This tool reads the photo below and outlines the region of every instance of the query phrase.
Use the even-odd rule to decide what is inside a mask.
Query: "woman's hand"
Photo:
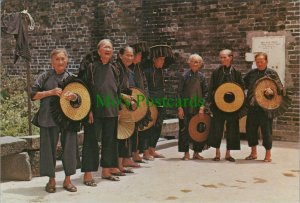
[[[60,96],[62,92],[62,89],[57,87],[51,90],[50,91],[51,96]]]
[[[204,112],[204,107],[200,107],[199,112],[199,114],[203,114]]]
[[[89,116],[89,120],[87,121],[91,124],[94,123],[94,120],[92,111],[90,111]]]
[[[75,101],[77,99],[77,95],[76,94],[69,91],[66,91],[64,94],[65,99],[67,99],[69,101]]]
[[[272,89],[270,88],[266,88],[265,91],[267,95],[273,95],[274,93]]]
[[[178,110],[178,115],[179,119],[184,119],[184,113],[183,108],[179,107]]]
[[[135,101],[134,100],[134,96],[131,95],[130,98],[130,102],[131,108],[134,112],[137,108],[137,105]]]

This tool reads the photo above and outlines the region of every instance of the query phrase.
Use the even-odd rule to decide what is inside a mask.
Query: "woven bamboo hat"
[[[167,57],[173,58],[174,56],[173,51],[172,53],[172,48],[170,46],[166,45],[156,45],[151,47],[150,48],[150,58]]]
[[[147,100],[147,98],[143,91],[137,88],[133,87],[129,88],[132,90],[132,95],[137,104],[137,106],[136,110],[132,110],[128,108],[126,108],[126,105],[122,105],[122,108],[119,113],[121,117],[125,115],[125,114],[129,116],[129,117],[133,122],[137,122],[144,118],[145,114],[146,115],[148,107],[146,102]]]
[[[260,79],[256,82],[254,89],[254,98],[258,105],[265,109],[270,110],[276,109],[280,107],[282,99],[282,96],[278,94],[278,89],[276,84],[274,80],[273,80],[269,78],[265,77]],[[267,94],[266,89],[269,88],[274,92],[271,95]]]
[[[143,41],[140,42],[132,45],[131,46],[134,50],[135,54],[139,53],[141,53],[139,52],[144,53],[149,51],[149,46],[147,42]]]
[[[189,132],[190,136],[194,141],[198,142],[202,142],[206,140],[207,140],[208,135],[210,126],[210,121],[211,119],[209,115],[204,113],[200,114],[196,114],[195,116],[193,116],[189,123]]]
[[[144,129],[139,129],[139,131],[143,131],[148,129],[152,127],[156,122],[158,115],[158,111],[155,105],[150,101],[151,103],[149,107],[149,108],[151,115],[151,119],[148,124],[148,125],[143,128]]]
[[[120,115],[120,119],[118,121],[118,129],[117,138],[120,139],[126,139],[130,137],[134,132],[135,126],[135,122],[133,122],[128,114],[123,114],[125,115]]]
[[[89,93],[87,89],[82,83],[78,82],[72,82],[68,84],[67,84],[63,90],[62,95],[60,98],[60,105],[62,110],[65,115],[65,116],[74,121],[78,121],[84,119],[82,118],[86,117],[90,110],[91,106],[91,99]],[[76,94],[79,98],[79,102],[75,103],[64,98],[63,94],[69,91]]]
[[[242,106],[245,100],[245,95],[243,89],[238,85],[234,83],[228,82],[219,86],[216,91],[214,97],[215,102],[217,106],[221,111],[229,113],[234,112],[240,109]]]

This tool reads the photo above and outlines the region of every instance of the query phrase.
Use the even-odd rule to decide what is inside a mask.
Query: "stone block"
[[[5,156],[1,157],[1,179],[6,180],[17,180],[28,181],[32,179],[32,174],[31,167],[29,159],[29,156],[27,152],[22,152],[22,153]]]
[[[0,137],[1,156],[1,157],[9,155],[16,154],[21,152],[25,149],[27,144],[25,140],[19,138],[8,136],[4,136],[6,137]]]
[[[19,138],[26,140],[27,144],[26,148],[24,149],[29,150],[35,150],[40,149],[40,135],[34,135],[30,136],[23,136]]]
[[[164,137],[171,136],[177,136],[179,129],[178,119],[168,119],[164,120],[162,128],[162,133],[160,134]]]

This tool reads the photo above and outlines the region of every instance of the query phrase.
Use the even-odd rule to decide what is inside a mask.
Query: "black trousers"
[[[263,146],[264,146],[266,150],[270,150],[272,147],[272,126],[273,120],[272,118],[268,118],[265,112],[259,107],[252,107],[254,108],[249,108],[247,116],[246,125],[246,135],[248,140],[248,144],[250,147],[258,145],[258,140],[259,138],[258,131],[259,126],[261,129],[263,141]]]
[[[225,120],[226,122],[226,141],[227,145],[226,146],[227,150],[240,150],[240,145],[239,124],[239,119],[230,119],[226,120],[222,118],[218,117],[218,115],[214,115],[211,121],[210,130],[208,138],[208,145],[215,148],[220,148],[221,143],[223,135]]]
[[[97,171],[99,166],[99,156],[98,139],[102,140],[101,141],[101,155],[100,166],[106,168],[113,168],[118,167],[118,144],[117,137],[118,117],[107,117],[103,118],[94,118],[94,123],[92,124],[86,123],[84,127],[84,136],[82,156],[82,167],[81,171],[86,172]]]
[[[152,132],[151,128],[143,131],[139,131],[138,134],[138,140],[139,138],[138,144],[138,148],[140,153],[142,153],[146,150],[149,149],[150,143],[151,132]]]
[[[40,176],[47,176],[52,178],[55,177],[56,157],[56,150],[59,137],[59,133],[61,133],[60,137],[62,148],[62,160],[64,171],[66,176],[72,175],[76,173],[77,159],[78,148],[77,139],[77,132],[74,132],[66,130],[61,130],[57,127],[40,127]]]
[[[132,146],[131,149],[131,151],[132,153],[137,152],[139,144],[139,142],[141,142],[140,136],[140,132],[136,129],[131,137],[130,136]]]
[[[131,137],[127,139],[118,139],[118,157],[121,158],[130,158],[132,155],[132,142]]]
[[[165,114],[165,109],[162,107],[157,107],[158,113],[158,117],[156,122],[154,126],[150,128],[151,130],[151,134],[149,143],[149,147],[154,148],[155,148],[159,139],[161,135],[162,127]]]
[[[185,114],[185,118],[183,119],[179,119],[179,128],[178,147],[178,151],[181,152],[189,152],[189,145],[192,144],[192,147],[193,151],[198,152],[199,152],[203,151],[203,149],[206,143],[206,141],[204,142],[197,142],[195,141],[190,137],[188,129],[188,125],[193,115],[189,114]]]

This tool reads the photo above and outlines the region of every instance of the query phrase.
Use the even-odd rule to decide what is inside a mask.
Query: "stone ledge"
[[[26,140],[27,144],[26,148],[24,149],[27,150],[36,150],[40,149],[40,135],[33,135],[29,136],[23,136],[19,138]]]
[[[0,137],[1,156],[1,157],[9,155],[16,154],[21,152],[26,148],[27,144],[27,142],[23,139],[18,138],[9,136],[4,136],[6,137]]]
[[[177,119],[167,119],[163,121],[163,123],[161,135],[163,137],[174,136],[176,137],[178,133],[179,129],[179,123],[178,125],[179,120]]]

